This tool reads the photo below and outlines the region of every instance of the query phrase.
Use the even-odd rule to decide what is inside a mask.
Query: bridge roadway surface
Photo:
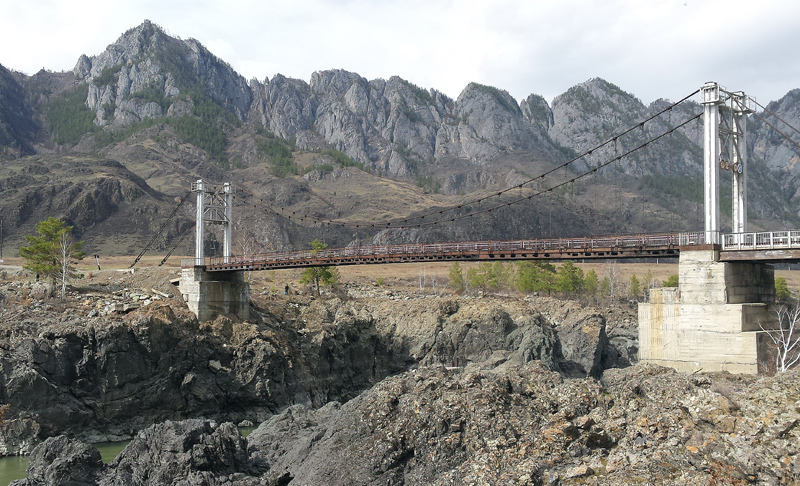
[[[765,233],[747,233],[736,235],[723,235],[721,246],[704,244],[703,232],[546,239],[420,244],[360,246],[334,249],[275,252],[255,255],[205,258],[201,261],[194,259],[182,259],[182,267],[202,267],[206,271],[253,271],[308,267],[425,262],[529,260],[563,260],[586,259],[654,258],[677,257],[682,250],[720,249],[720,261],[799,262],[800,258],[800,231],[791,230]]]

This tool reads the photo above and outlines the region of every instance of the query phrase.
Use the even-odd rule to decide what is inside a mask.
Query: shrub
[[[774,284],[775,284],[776,296],[777,299],[783,301],[791,297],[791,293],[788,287],[787,282],[785,278],[776,278]]]
[[[670,275],[667,280],[664,281],[662,285],[664,287],[678,287],[679,285],[679,278],[677,274],[673,274],[675,275]]]
[[[449,279],[449,283],[452,288],[457,292],[461,292],[466,289],[466,284],[463,273],[458,262],[454,262],[450,268]]]

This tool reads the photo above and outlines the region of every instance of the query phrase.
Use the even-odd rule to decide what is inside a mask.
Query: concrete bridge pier
[[[247,319],[249,315],[250,292],[249,283],[244,281],[244,272],[239,271],[217,272],[205,272],[201,266],[183,267],[179,286],[181,293],[189,308],[201,322],[215,319],[218,315],[232,314],[242,319]]]
[[[679,264],[679,287],[654,289],[650,293],[650,303],[639,304],[639,361],[671,367],[683,372],[704,371],[728,371],[734,373],[757,374],[768,358],[769,338],[761,330],[775,325],[776,318],[771,304],[775,303],[774,266],[762,263],[740,262],[719,262],[719,247],[709,245],[709,249],[691,251],[681,249]]]

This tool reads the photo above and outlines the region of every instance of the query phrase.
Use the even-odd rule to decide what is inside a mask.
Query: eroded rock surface
[[[582,377],[599,372],[605,353],[605,321],[595,313],[576,310],[561,322],[549,317],[564,305],[553,299],[457,298],[416,298],[407,295],[401,299],[264,299],[253,322],[241,322],[222,317],[215,322],[200,324],[185,308],[165,301],[155,302],[125,315],[112,314],[88,318],[48,311],[46,305],[6,319],[0,327],[0,398],[10,406],[0,433],[0,447],[5,454],[27,453],[43,439],[65,433],[94,440],[111,440],[129,437],[153,423],[203,416],[236,423],[246,420],[260,422],[296,403],[318,408],[332,401],[346,402],[384,378],[417,366],[438,365],[459,368],[497,358],[520,366],[537,359],[550,369]]]
[[[57,466],[65,477],[94,477],[83,484],[286,485],[443,485],[460,484],[569,485],[695,485],[796,484],[800,465],[800,414],[796,405],[800,392],[796,376],[758,377],[720,374],[688,375],[657,366],[642,365],[606,371],[602,379],[567,379],[535,360],[521,366],[495,352],[491,359],[459,369],[435,365],[404,372],[386,379],[346,403],[331,402],[317,409],[297,404],[261,424],[245,441],[232,425],[196,420],[159,424],[140,433],[114,462],[103,468],[89,468],[80,460]],[[40,472],[44,467],[42,450],[53,450],[53,439],[38,447],[31,467]],[[83,450],[79,444],[71,444],[71,450]]]
[[[387,379],[344,405],[332,404],[316,411],[296,406],[262,424],[247,440],[253,454],[265,460],[297,484],[589,484],[617,485],[640,484],[794,484],[798,465],[798,410],[793,405],[800,391],[795,377],[759,378],[719,374],[707,376],[686,375],[664,368],[643,365],[606,371],[603,379],[565,379],[536,361],[520,366],[489,361],[457,371],[436,367],[415,370]]]

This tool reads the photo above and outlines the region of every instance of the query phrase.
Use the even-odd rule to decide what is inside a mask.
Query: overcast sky
[[[71,70],[81,54],[97,55],[127,30],[149,18],[174,36],[197,39],[246,78],[269,79],[278,73],[308,81],[313,71],[338,68],[356,72],[369,79],[399,76],[423,88],[434,88],[454,98],[472,81],[505,89],[518,101],[535,92],[549,101],[570,87],[594,77],[604,78],[648,103],[661,97],[676,101],[711,79],[732,90],[742,90],[764,104],[800,87],[800,0],[600,0],[596,1],[532,0],[351,0],[122,0],[0,0],[0,65],[31,75],[42,68],[56,71]]]

